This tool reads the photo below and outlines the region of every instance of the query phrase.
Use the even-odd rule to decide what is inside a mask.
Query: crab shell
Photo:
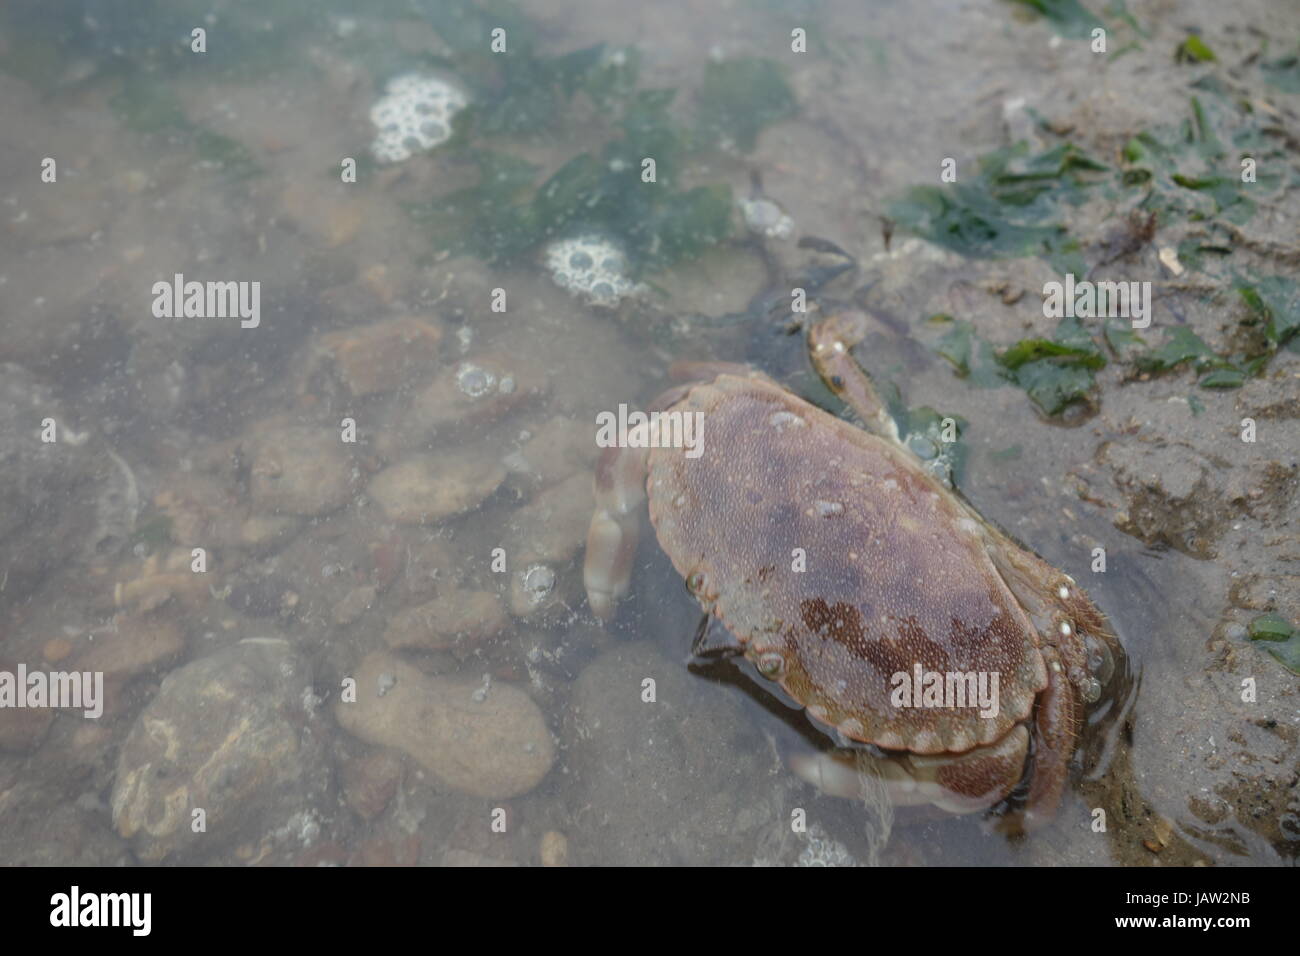
[[[761,376],[723,374],[655,403],[671,412],[703,413],[698,457],[679,447],[653,447],[644,453],[649,512],[661,546],[705,610],[725,622],[761,675],[775,681],[815,719],[850,738],[894,753],[876,772],[894,781],[896,802],[900,791],[918,791],[900,802],[933,803],[960,813],[985,808],[1006,797],[1026,773],[1032,730],[1034,777],[1028,800],[1038,822],[1050,818],[1059,799],[1085,703],[1098,698],[1099,657],[1107,657],[1113,640],[1103,616],[1070,579],[990,525],[900,445],[826,413]],[[898,674],[914,675],[918,664],[923,672],[998,675],[996,712],[944,706],[898,706]],[[824,760],[811,772],[826,789],[855,793]]]

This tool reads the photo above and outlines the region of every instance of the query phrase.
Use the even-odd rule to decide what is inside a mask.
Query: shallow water
[[[1135,22],[1107,16],[1120,57],[1101,59],[1014,4],[991,2],[525,3],[507,25],[506,56],[545,58],[605,43],[603,75],[567,98],[533,74],[498,73],[481,33],[495,21],[467,3],[266,4],[267,25],[222,6],[197,54],[183,10],[96,22],[18,2],[0,23],[0,190],[7,227],[0,234],[0,475],[19,491],[1,532],[0,665],[104,672],[104,715],[0,713],[0,861],[53,863],[658,864],[1274,864],[1294,862],[1300,827],[1294,778],[1300,735],[1298,679],[1243,634],[1263,610],[1300,620],[1295,497],[1300,361],[1285,349],[1241,391],[1197,390],[1192,374],[1131,376],[1115,361],[1098,374],[1092,409],[1049,422],[1018,387],[976,388],[934,352],[938,312],[969,320],[996,345],[1051,332],[1038,289],[1056,274],[1042,258],[967,259],[882,224],[888,204],[952,157],[962,172],[1027,129],[1020,99],[1108,163],[1137,130],[1183,115],[1193,79],[1220,68],[1245,84],[1263,36],[1296,36],[1300,11],[1287,3],[1129,2]],[[906,403],[963,419],[960,489],[980,512],[1083,584],[1116,626],[1133,681],[1086,738],[1058,819],[1030,838],[1003,838],[990,818],[895,814],[879,804],[820,796],[785,767],[791,750],[830,744],[805,716],[728,661],[691,659],[701,612],[646,527],[629,597],[608,628],[592,620],[580,583],[597,414],[654,399],[674,358],[747,362],[838,413],[776,301],[798,280],[827,311],[851,302],[873,319],[856,358]],[[602,201],[588,188],[516,220],[500,213],[573,159],[633,133],[610,124],[619,69],[636,61],[640,90],[673,87],[674,142],[656,127],[663,187],[691,197],[674,207],[623,205],[624,253],[643,290],[613,309],[569,293],[547,275],[543,240],[578,233]],[[509,91],[449,143],[387,165],[370,155],[370,110],[391,78],[416,69],[464,87],[478,104]],[[155,282],[260,281],[257,317],[157,316]],[[763,99],[734,93],[710,127],[707,70],[748,56],[777,62],[794,106],[767,118]],[[731,212],[731,238],[711,244],[706,185],[731,200],[765,195],[794,220],[790,239],[749,237]],[[1255,260],[1293,271],[1297,188],[1279,191],[1248,223]],[[1166,288],[1155,326],[1189,325],[1218,346],[1232,305]],[[1069,212],[1090,261],[1125,204],[1109,196]],[[199,837],[163,817],[171,778],[211,822]],[[1188,224],[1173,224],[1123,265],[1128,278],[1166,280],[1155,252]],[[1216,47],[1221,66],[1176,64],[1171,53],[1193,25]],[[1300,93],[1250,87],[1295,135]],[[855,261],[851,273],[827,278],[846,258],[796,245],[799,236],[830,240]],[[224,766],[214,727],[239,727],[240,760]],[[1257,445],[1236,440],[1242,415],[1265,422]],[[42,450],[32,434],[49,417],[62,437]],[[484,169],[519,188],[474,191]],[[196,719],[196,699],[220,700],[217,721]],[[808,30],[808,53],[790,53],[794,27]],[[55,182],[38,179],[46,156],[58,162]],[[761,70],[740,91],[768,90]]]

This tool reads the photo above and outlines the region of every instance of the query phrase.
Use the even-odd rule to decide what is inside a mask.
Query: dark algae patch
[[[494,262],[517,259],[549,240],[590,230],[613,237],[625,247],[635,274],[654,272],[728,238],[733,232],[733,196],[727,184],[684,186],[682,170],[692,160],[723,147],[751,150],[762,127],[795,111],[795,99],[778,65],[756,57],[708,63],[696,100],[693,121],[680,119],[675,88],[638,88],[638,55],[634,49],[608,50],[602,46],[554,57],[525,53],[513,58],[529,61],[502,71],[488,106],[467,108],[454,142],[464,160],[480,170],[477,185],[411,208],[440,249],[472,253]],[[519,126],[502,121],[515,97],[535,96],[542,88],[548,90],[546,103],[529,106],[529,116],[582,96],[596,107],[609,138],[601,149],[576,154],[538,183],[538,168],[512,157],[502,134],[520,132]],[[549,109],[545,135],[552,141],[566,141],[562,111]],[[654,160],[653,181],[646,181],[646,158]]]

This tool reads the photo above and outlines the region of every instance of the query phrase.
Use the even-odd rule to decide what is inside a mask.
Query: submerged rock
[[[595,440],[595,426],[563,416],[555,416],[530,433],[517,452],[508,457],[505,462],[510,471],[527,477],[542,487],[549,487],[578,471],[588,475],[588,485],[599,450]]]
[[[155,669],[175,659],[185,647],[184,635],[179,625],[171,616],[158,613],[122,613],[114,619],[112,628],[99,634],[75,658],[75,668],[82,671],[103,672],[106,679],[126,679]]]
[[[251,638],[177,669],[164,680],[156,697],[141,713],[121,749],[111,801],[114,826],[142,861],[195,861],[244,840],[256,841],[326,801],[329,776],[322,726],[314,706],[309,668],[284,640]],[[206,815],[206,832],[193,832],[194,813],[201,808]]]
[[[331,361],[339,377],[354,398],[394,390],[436,361],[443,330],[432,322],[411,317],[404,317],[332,332],[322,336],[318,347],[321,353]]]
[[[96,494],[90,491],[108,478],[101,453],[95,453],[73,429],[55,399],[53,390],[15,364],[0,362],[0,483],[4,500],[0,510],[0,578],[5,581],[6,597],[18,598],[46,572],[74,556],[88,544],[97,526]],[[42,423],[47,417],[55,420],[57,442],[41,441]]]
[[[750,864],[761,828],[781,812],[773,752],[743,712],[740,703],[721,688],[696,681],[680,663],[671,661],[643,642],[611,649],[585,668],[573,686],[565,738],[569,741],[567,782],[575,804],[588,807],[582,826],[573,828],[568,839],[576,860],[599,860],[608,865],[689,865]],[[643,701],[643,680],[655,680],[655,702]]]
[[[591,474],[578,473],[538,494],[533,501],[516,510],[512,516],[511,527],[518,562],[525,563],[537,561],[559,564],[570,560],[584,544],[594,508]]]
[[[484,640],[494,637],[505,628],[508,618],[500,599],[494,592],[449,589],[430,602],[398,612],[390,621],[383,638],[390,647],[432,650],[465,650]]]
[[[474,509],[494,493],[505,479],[506,471],[501,462],[482,456],[439,457],[419,455],[388,468],[376,475],[369,485],[369,494],[392,520],[402,524],[434,523]]]
[[[442,371],[427,388],[416,395],[411,408],[410,419],[414,427],[427,431],[460,427],[470,424],[483,424],[498,420],[515,408],[536,402],[546,391],[545,378],[535,366],[508,355],[484,353],[466,359]]]
[[[303,426],[280,426],[258,435],[251,442],[250,489],[255,507],[260,511],[273,513],[282,512],[303,516],[319,516],[338,509],[350,499],[353,488],[353,465],[338,432],[329,429]]]
[[[547,774],[554,760],[554,743],[541,711],[527,694],[511,684],[464,677],[429,677],[388,652],[368,654],[356,672],[357,696],[355,703],[338,702],[334,713],[343,728],[366,742],[403,751],[446,785],[468,794],[493,799],[517,797],[533,789]]]

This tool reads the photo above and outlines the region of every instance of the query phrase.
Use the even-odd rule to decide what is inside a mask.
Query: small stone
[[[378,834],[363,841],[350,861],[350,865],[366,867],[409,867],[417,865],[420,853],[421,841],[418,835],[412,835],[403,839],[390,839]]]
[[[26,753],[35,750],[45,735],[54,719],[54,712],[48,708],[31,708],[5,707],[0,709],[0,752]],[[0,669],[14,672],[12,665]]]
[[[579,471],[587,474],[587,483],[591,485],[591,471],[598,453],[593,426],[562,416],[556,416],[541,425],[522,446],[511,470],[518,470],[535,479],[543,487],[548,487]]]
[[[483,685],[478,677],[429,677],[387,652],[376,652],[365,657],[357,671],[357,700],[353,704],[341,701],[335,706],[335,715],[343,729],[365,741],[405,752],[446,785],[468,794],[491,799],[504,799],[528,793],[546,776],[554,760],[554,743],[541,711],[527,694],[509,683],[493,682],[489,693],[476,700],[473,692]],[[396,682],[380,697],[379,680],[382,674],[390,674]]]
[[[251,516],[241,523],[239,535],[240,544],[256,555],[266,555],[287,544],[301,527],[301,520],[295,516],[258,514]]]
[[[519,865],[512,861],[504,860],[461,849],[449,849],[444,854],[440,864],[445,867],[513,867]]]
[[[366,611],[370,609],[377,595],[377,587],[370,585],[366,585],[353,588],[334,607],[332,613],[333,620],[340,625],[347,625],[355,622]]]
[[[508,355],[485,353],[468,358],[442,371],[426,389],[416,395],[411,407],[411,419],[417,428],[431,430],[458,427],[468,424],[483,424],[497,420],[513,409],[538,400],[546,391],[546,380],[535,367]]]
[[[562,832],[552,830],[544,833],[541,839],[540,848],[541,863],[545,867],[563,867],[568,865],[568,843],[567,838]]]
[[[410,458],[379,473],[370,483],[369,494],[392,520],[405,524],[434,523],[474,509],[495,492],[505,479],[505,468],[500,462],[483,457],[441,456],[437,458],[422,455]]]
[[[346,186],[336,183],[333,189],[322,189],[319,184],[292,178],[279,196],[283,212],[301,229],[325,247],[332,248],[345,244],[355,238],[364,222],[366,206],[363,202],[347,195]]]
[[[401,605],[421,603],[444,587],[453,586],[459,571],[465,564],[445,541],[420,534],[415,540],[404,542],[403,552],[404,560],[403,573],[394,582],[394,590],[401,593],[403,600],[397,602]]]
[[[502,631],[508,622],[508,617],[499,597],[494,592],[451,589],[429,602],[400,612],[393,617],[384,635],[387,644],[396,649],[410,648],[440,650],[463,649],[495,636]]]
[[[427,320],[405,317],[329,333],[321,338],[320,347],[333,361],[340,378],[355,398],[392,390],[410,380],[412,376],[435,362],[443,332],[438,326]]]
[[[355,759],[342,761],[340,768],[340,775],[343,794],[349,806],[364,819],[369,820],[379,816],[386,808],[398,789],[403,773],[403,764],[401,756],[392,750],[383,749]]]
[[[1172,247],[1162,247],[1158,253],[1158,259],[1170,272],[1175,277],[1181,276],[1184,273],[1185,269],[1179,260],[1176,249]]]
[[[70,641],[65,638],[59,637],[46,642],[42,650],[42,656],[48,663],[57,663],[67,658],[72,651],[73,647]]]
[[[392,301],[397,293],[393,279],[387,266],[377,263],[363,270],[360,277],[362,286],[370,292],[377,300],[386,305]]]
[[[104,673],[106,678],[128,678],[158,669],[178,657],[185,647],[184,635],[180,627],[170,615],[124,613],[115,618],[113,630],[99,633],[77,656],[76,665],[79,670]]]
[[[264,512],[311,516],[323,515],[342,507],[352,495],[352,465],[338,432],[328,429],[299,426],[288,426],[273,429],[258,436],[251,443],[250,489],[255,506]]]
[[[170,541],[187,547],[198,546],[218,548],[235,544],[238,539],[241,510],[234,494],[213,477],[193,472],[175,472],[167,477],[165,484],[154,497],[154,504],[157,510],[168,519]]]
[[[530,503],[516,510],[511,521],[522,560],[561,564],[573,557],[585,542],[594,507],[592,475],[580,471],[560,483],[542,492]]]

